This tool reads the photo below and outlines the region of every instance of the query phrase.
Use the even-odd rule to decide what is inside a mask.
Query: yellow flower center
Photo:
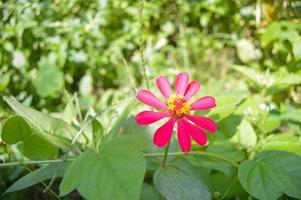
[[[190,110],[190,104],[186,102],[184,96],[180,95],[172,95],[169,99],[167,103],[169,111],[172,117],[176,118],[177,119],[184,117]]]

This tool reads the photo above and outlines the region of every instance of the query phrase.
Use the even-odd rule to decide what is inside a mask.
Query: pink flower
[[[156,130],[153,140],[154,144],[160,147],[162,147],[168,144],[171,138],[175,124],[177,124],[177,135],[180,146],[183,152],[189,152],[191,148],[191,138],[196,141],[200,145],[206,145],[208,141],[207,136],[203,130],[204,129],[210,132],[216,132],[217,126],[215,122],[209,118],[201,116],[190,115],[190,112],[194,110],[205,110],[210,109],[216,106],[215,99],[211,96],[207,96],[200,98],[193,103],[189,103],[190,98],[196,94],[200,87],[200,83],[194,80],[189,83],[189,75],[186,73],[179,73],[176,78],[175,85],[176,93],[172,95],[172,91],[170,83],[166,77],[162,76],[156,79],[156,83],[159,90],[166,100],[163,102],[151,92],[147,90],[141,90],[137,93],[136,98],[143,103],[157,109],[157,111],[143,111],[137,114],[136,118],[136,122],[141,125],[147,125],[168,117],[168,121]]]

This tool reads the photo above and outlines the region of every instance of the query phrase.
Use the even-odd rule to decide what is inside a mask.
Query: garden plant
[[[130,0],[5,0],[0,3],[0,199],[11,200],[76,199],[99,200],[251,200],[280,200],[301,199],[301,2],[297,0]]]

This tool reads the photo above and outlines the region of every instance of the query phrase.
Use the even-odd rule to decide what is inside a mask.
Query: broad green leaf
[[[174,166],[170,165],[169,166],[160,168],[155,172],[153,181],[155,186],[164,197],[168,200],[211,200],[211,195],[206,185],[203,183],[192,173],[185,172]]]
[[[160,200],[160,194],[152,185],[145,183],[143,183],[142,189],[140,197],[141,200]]]
[[[147,145],[148,141],[141,135],[129,135],[127,136],[120,137],[104,142],[100,147],[99,152],[88,150],[82,154],[71,164],[66,173],[60,186],[60,195],[63,196],[67,194],[76,188],[77,188],[81,195],[88,200],[98,199],[107,200],[115,199],[122,200],[132,200],[139,199],[141,189],[145,171],[145,164],[144,157],[141,151]]]
[[[68,139],[61,137],[45,133],[34,127],[30,126],[26,120],[19,116],[12,116],[4,123],[1,135],[2,140],[6,143],[11,144],[15,144],[22,141],[21,150],[22,154],[27,157],[33,159],[47,159],[55,157],[58,153],[58,148],[67,148],[71,142]]]
[[[301,123],[301,109],[293,109],[284,114],[282,114],[282,118],[285,120],[290,120],[296,122]]]
[[[283,194],[296,198],[301,198],[301,157],[294,154],[285,152],[277,151],[264,151],[257,156],[254,160],[248,160],[243,162],[239,167],[238,175],[241,183],[245,190],[252,195],[252,196],[261,200],[276,200]]]
[[[3,95],[3,98],[6,102],[11,108],[11,109],[19,115],[25,118],[35,126],[39,127],[41,129],[54,135],[57,135],[65,137],[71,139],[76,135],[76,131],[74,128],[64,121],[56,118],[51,117],[45,114],[33,109],[26,106],[22,104],[13,98],[5,95]]]
[[[245,119],[243,119],[240,124],[238,130],[238,132],[233,136],[231,140],[235,143],[237,143],[244,147],[245,149],[249,150],[253,148],[256,144],[257,138],[257,136],[250,122]]]
[[[52,163],[54,164],[49,164],[38,169],[26,175],[19,179],[10,186],[4,193],[8,193],[18,191],[29,187],[46,180],[51,179],[52,179],[55,174],[55,177],[59,178],[63,176],[66,170],[69,165],[69,163]]]
[[[238,162],[244,159],[245,157],[245,156],[244,152],[236,148],[235,145],[228,141],[215,141],[212,143],[209,144],[211,145],[208,145],[207,151],[211,153],[213,153],[224,156],[224,157],[234,161]]]

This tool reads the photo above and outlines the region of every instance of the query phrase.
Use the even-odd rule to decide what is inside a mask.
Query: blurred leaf
[[[115,138],[102,144],[98,152],[88,150],[82,154],[71,164],[66,173],[60,186],[60,195],[63,196],[69,193],[76,188],[77,188],[83,197],[90,200],[94,199],[96,200],[101,199],[105,200],[118,199],[123,200],[133,199],[131,200],[139,199],[141,189],[145,171],[145,164],[144,157],[141,151],[147,144],[147,140],[141,135],[132,135]],[[93,184],[90,184],[92,180]]]
[[[10,81],[10,75],[8,74],[4,74],[3,76],[0,72],[1,77],[0,75],[0,92],[4,91],[8,85]]]
[[[104,135],[104,129],[101,123],[96,119],[94,119],[91,124],[92,124],[92,127],[93,141],[96,148],[97,146],[103,137]]]
[[[247,63],[253,61],[255,61],[261,58],[261,52],[260,50],[255,48],[255,47],[250,40],[244,39],[240,40],[236,43],[237,52],[238,56],[242,62]]]
[[[205,116],[213,118],[216,121],[220,121],[225,118],[231,114],[235,111],[237,106],[245,97],[246,96],[231,95],[227,95],[223,96],[217,97],[216,101],[218,105]]]
[[[294,53],[295,60],[301,60],[301,40],[297,40],[299,41],[294,41],[293,45],[293,49],[292,49],[293,51],[293,55]]]
[[[160,194],[153,186],[146,183],[143,183],[142,189],[140,197],[141,200],[160,200]]]
[[[254,160],[248,160],[243,162],[239,167],[238,175],[240,181],[242,185],[252,196],[261,200],[276,200],[284,193],[289,196],[297,198],[301,198],[301,157],[294,154],[285,152],[277,151],[264,151],[257,156]]]
[[[54,175],[58,178],[63,177],[64,174],[66,170],[69,165],[69,163],[52,163],[54,164],[49,164],[45,166],[43,166],[36,170],[26,175],[19,179],[10,186],[4,193],[8,193],[18,191],[29,187],[46,180],[51,179]]]
[[[265,30],[261,37],[261,43],[263,47],[265,47],[270,43],[278,39],[282,32],[281,26],[280,23],[276,22],[272,22]]]
[[[46,97],[50,96],[53,97],[57,95],[60,91],[62,91],[64,83],[64,79],[63,72],[54,66],[48,65],[44,65],[46,66],[40,67],[40,68],[36,78],[33,82],[35,87],[37,90],[38,94],[42,97]]]
[[[280,127],[281,123],[281,118],[279,116],[269,115],[268,117],[260,122],[258,126],[260,130],[264,133],[270,133],[274,131]]]
[[[257,137],[255,132],[251,124],[245,119],[243,119],[240,124],[238,132],[235,134],[231,140],[232,141],[241,145],[246,149],[250,150],[251,149],[256,145]]]

